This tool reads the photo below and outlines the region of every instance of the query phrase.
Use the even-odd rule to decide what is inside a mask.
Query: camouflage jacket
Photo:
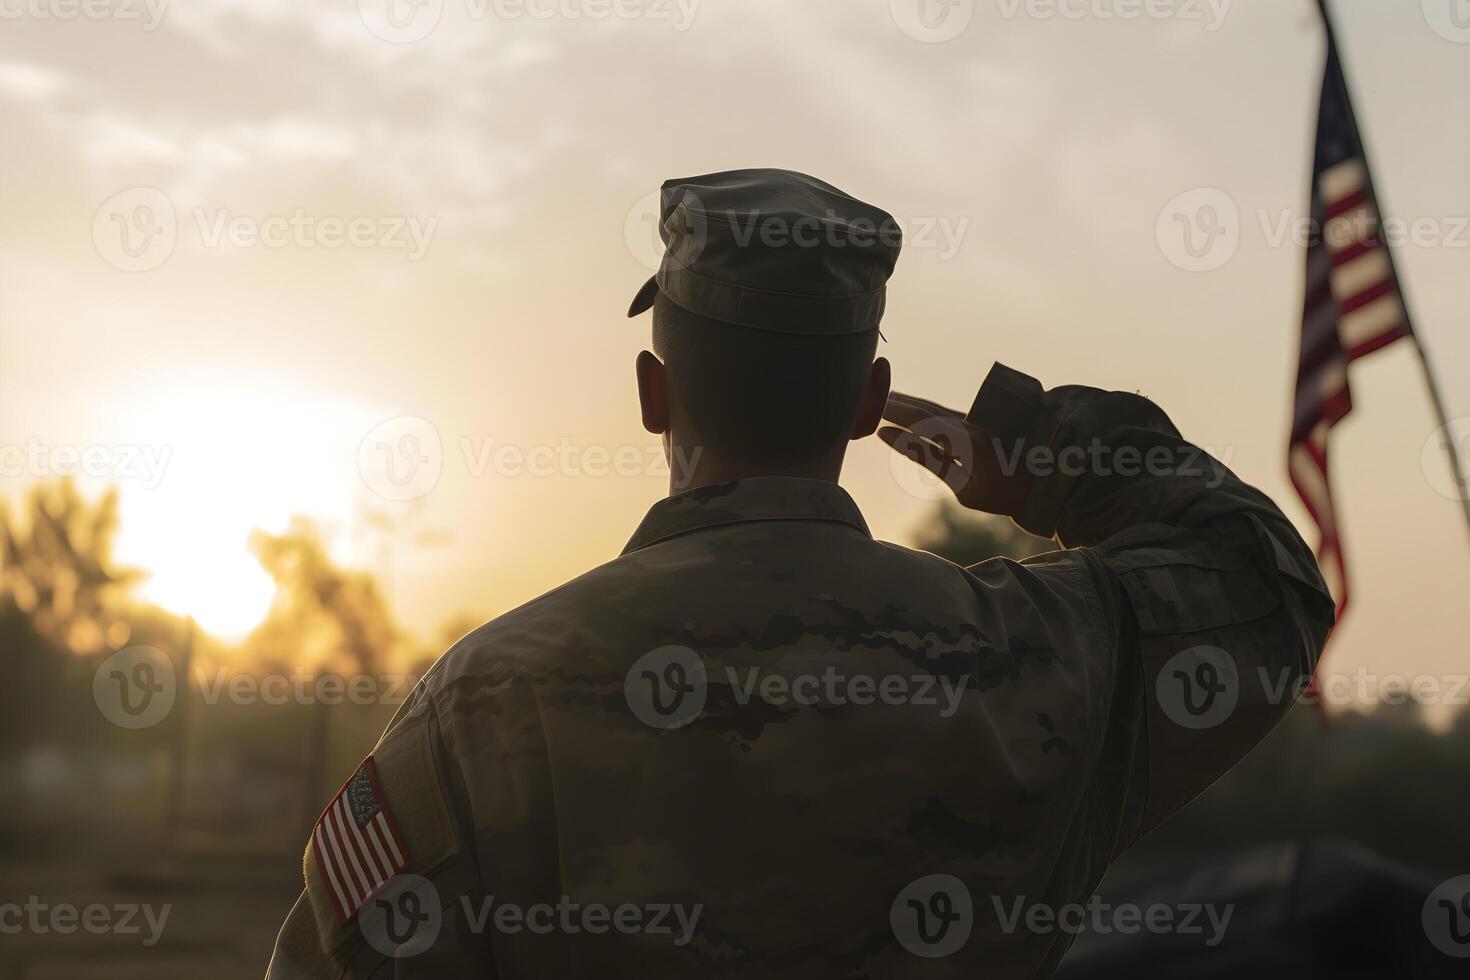
[[[305,854],[305,889],[280,934],[269,977],[755,978],[1048,976],[1071,941],[1070,924],[1114,857],[1221,776],[1290,709],[1332,626],[1332,604],[1310,551],[1272,501],[1181,438],[1164,413],[1142,397],[1073,386],[1044,392],[1033,379],[998,366],[977,400],[978,424],[1025,445],[1033,486],[1017,522],[1066,549],[1024,561],[994,559],[969,568],[872,538],[854,501],[832,482],[773,477],[699,488],[656,502],[620,557],[471,632],[425,675],[346,792],[360,828],[385,812],[401,854],[383,886],[332,855],[320,824]]]

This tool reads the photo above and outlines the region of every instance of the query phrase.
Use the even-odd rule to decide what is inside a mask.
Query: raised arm
[[[1184,440],[1162,410],[1144,397],[1071,385],[1045,392],[1036,379],[996,364],[967,416],[914,397],[894,394],[885,416],[900,426],[879,430],[883,440],[943,477],[966,507],[1009,516],[1031,533],[1055,538],[1088,568],[1105,618],[1095,655],[1108,658],[1115,684],[1096,789],[1115,824],[1118,851],[1204,790],[1260,741],[1295,702],[1301,685],[1309,678],[1333,620],[1333,604],[1309,549],[1276,505],[1199,448]],[[1036,573],[1044,576],[1056,557],[1033,560]]]

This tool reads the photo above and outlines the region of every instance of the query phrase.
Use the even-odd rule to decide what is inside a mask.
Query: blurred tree
[[[131,634],[125,609],[129,589],[142,577],[138,571],[116,567],[111,554],[117,523],[117,492],[110,489],[94,503],[86,500],[70,479],[33,484],[17,508],[0,507],[0,656],[4,656],[5,682],[0,688],[0,753],[15,756],[35,744],[102,723],[88,695],[75,696],[90,685],[92,665],[82,658],[101,654],[126,644]]]
[[[951,499],[945,499],[935,506],[932,517],[914,533],[915,546],[963,566],[969,566],[994,557],[1006,557],[1018,560],[1055,550],[1057,546],[1052,541],[1028,534],[1007,518],[968,510]]]
[[[251,537],[251,549],[277,586],[267,618],[245,639],[244,651],[262,661],[292,669],[311,666],[322,674],[340,674],[372,678],[374,684],[383,682],[383,671],[391,661],[401,638],[374,577],[366,572],[345,570],[333,562],[314,523],[297,516],[286,533],[276,536],[258,530]],[[321,807],[323,791],[328,791],[332,705],[316,701],[306,706],[310,714],[298,817],[302,826],[307,826]]]
[[[370,573],[343,569],[331,560],[318,530],[308,519],[297,517],[285,534],[273,535],[258,531],[251,536],[251,549],[277,586],[270,612],[245,641],[245,650],[270,663],[294,666],[306,664],[356,674],[374,674],[388,664],[400,636],[375,579]]]
[[[116,488],[109,489],[95,504],[89,504],[70,479],[34,484],[26,496],[19,519],[0,509],[0,609],[16,611],[28,618],[34,631],[59,649],[78,654],[96,653],[108,646],[109,638],[126,637],[120,608],[126,592],[143,577],[139,571],[115,567],[111,551],[118,521]]]

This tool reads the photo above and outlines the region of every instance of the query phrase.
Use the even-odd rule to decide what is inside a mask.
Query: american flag
[[[335,797],[316,823],[312,840],[319,872],[332,899],[339,921],[346,923],[384,885],[408,866],[409,859],[406,847],[381,796],[374,761],[370,756]]]
[[[1320,531],[1319,562],[1337,603],[1339,618],[1347,607],[1349,593],[1341,537],[1329,481],[1328,438],[1331,428],[1352,410],[1348,366],[1354,361],[1412,333],[1387,245],[1379,236],[1380,217],[1338,54],[1329,29],[1325,72],[1319,114],[1311,199],[1312,218],[1307,257],[1306,298],[1288,463],[1291,480]]]

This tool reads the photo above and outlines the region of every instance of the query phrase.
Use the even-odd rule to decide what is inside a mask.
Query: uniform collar
[[[870,532],[855,502],[839,485],[825,480],[774,476],[703,486],[669,497],[654,504],[624,549],[625,554],[691,531],[744,522],[782,520],[830,522],[848,525],[868,536]]]

